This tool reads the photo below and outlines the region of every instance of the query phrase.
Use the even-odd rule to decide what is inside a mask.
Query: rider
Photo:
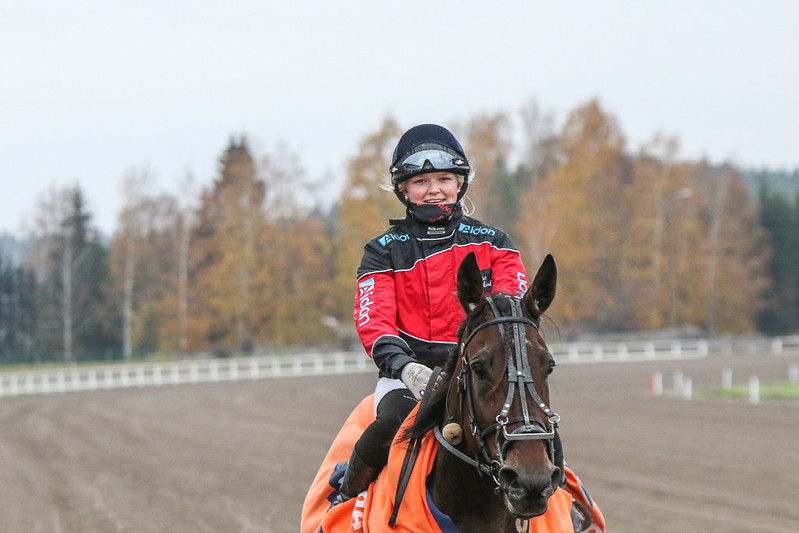
[[[380,370],[375,392],[376,420],[366,429],[354,447],[341,487],[339,501],[351,498],[367,488],[387,462],[390,444],[401,423],[420,399],[435,366],[444,366],[451,347],[455,346],[458,326],[464,316],[456,294],[456,280],[459,263],[468,253],[474,252],[482,274],[484,291],[521,295],[527,290],[527,276],[519,252],[505,233],[467,215],[462,204],[471,176],[471,169],[461,144],[446,127],[422,123],[402,135],[395,149],[390,168],[392,189],[406,208],[405,219],[391,221],[392,227],[367,243],[358,272],[354,317],[358,333],[366,351]]]

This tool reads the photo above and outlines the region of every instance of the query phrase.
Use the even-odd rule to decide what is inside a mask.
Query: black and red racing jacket
[[[450,349],[456,342],[457,329],[464,316],[456,291],[457,270],[462,260],[469,252],[474,252],[483,277],[485,292],[504,292],[520,295],[527,289],[527,277],[518,251],[504,232],[463,214],[445,225],[429,225],[407,218],[366,244],[358,273],[354,315],[357,331],[368,355],[372,357],[384,377],[399,378],[404,365],[414,360],[431,367],[444,365]]]

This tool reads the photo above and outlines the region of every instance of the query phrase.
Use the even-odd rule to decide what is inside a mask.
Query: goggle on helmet
[[[466,158],[446,147],[435,143],[425,143],[414,148],[410,153],[404,155],[401,160],[390,168],[392,183],[396,185],[414,176],[425,173],[439,171],[445,171],[468,176],[470,167]]]

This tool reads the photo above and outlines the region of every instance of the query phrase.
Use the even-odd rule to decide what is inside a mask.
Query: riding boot
[[[379,469],[370,466],[363,462],[363,461],[357,453],[355,449],[353,449],[346,471],[342,479],[341,484],[340,493],[342,497],[340,501],[345,501],[354,497],[367,488],[372,481],[374,481],[379,473]]]

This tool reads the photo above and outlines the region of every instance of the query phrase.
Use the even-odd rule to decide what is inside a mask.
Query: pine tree
[[[220,160],[220,171],[211,188],[203,193],[197,216],[198,223],[192,240],[197,244],[193,247],[194,257],[192,270],[193,288],[190,305],[190,343],[196,346],[208,346],[226,353],[231,350],[251,351],[254,341],[253,323],[260,311],[253,305],[251,281],[259,266],[258,244],[264,225],[263,207],[265,188],[263,181],[258,178],[254,161],[245,138],[232,140]]]

